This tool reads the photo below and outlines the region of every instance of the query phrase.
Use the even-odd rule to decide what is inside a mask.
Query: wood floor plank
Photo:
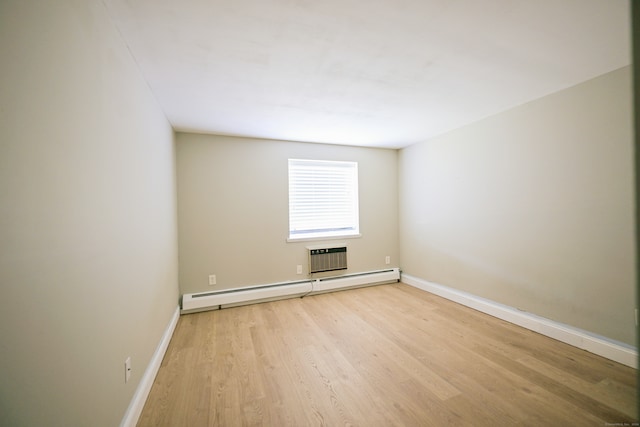
[[[138,426],[398,426],[599,425],[637,422],[635,370],[403,284],[390,284],[181,316],[141,416]]]
[[[386,349],[390,357],[404,367],[411,379],[420,383],[440,399],[444,401],[461,393],[445,379],[440,376],[437,371],[430,369],[420,359],[420,349],[411,345],[417,337],[404,333],[411,330],[406,328],[399,328],[393,323],[385,322],[380,310],[374,310],[371,306],[354,298],[349,300],[349,305],[344,305],[344,308],[359,313],[359,317],[367,324],[367,328],[374,331],[384,339],[385,343],[380,347]],[[390,305],[386,303],[385,310],[389,309]],[[401,315],[395,312],[389,315]]]
[[[535,371],[516,361],[508,359],[496,352],[482,346],[478,346],[475,351],[493,362],[502,368],[511,372],[521,378],[555,395],[556,400],[563,400],[575,407],[584,414],[591,414],[598,417],[601,421],[612,420],[616,420],[616,422],[623,422],[630,423],[636,421],[616,409],[610,407],[603,402],[585,394],[581,393],[575,392],[558,380],[546,375],[540,375]]]
[[[543,375],[549,376],[575,391],[592,397],[610,407],[619,411],[632,418],[635,417],[637,411],[635,403],[630,401],[627,397],[636,393],[633,388],[610,379],[606,379],[596,383],[578,377],[571,373],[538,360],[532,357],[525,357],[517,360],[521,364]]]

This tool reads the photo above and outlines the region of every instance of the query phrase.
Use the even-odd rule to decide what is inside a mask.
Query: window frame
[[[359,198],[359,170],[357,161],[344,161],[288,158],[288,225],[287,242],[294,242],[318,240],[328,240],[361,237],[360,231]],[[296,232],[294,228],[295,217],[292,210],[295,196],[293,186],[297,183],[292,181],[292,173],[297,172],[291,168],[306,169],[306,173],[313,176],[314,170],[321,175],[329,173],[333,167],[338,175],[333,176],[334,181],[321,181],[320,184],[324,184],[326,189],[332,183],[346,179],[337,172],[347,170],[351,179],[346,183],[347,187],[343,191],[347,193],[348,202],[336,203],[335,207],[350,208],[349,214],[342,217],[330,214],[321,218],[317,228],[302,228]],[[333,206],[327,205],[327,192],[320,191],[312,196],[319,204],[324,205],[321,209],[327,210]],[[333,221],[346,221],[349,216],[349,224],[339,228],[323,228],[322,223],[329,224]],[[303,224],[302,220],[298,219],[298,225]],[[299,185],[297,189],[304,188],[304,185]],[[307,215],[311,209],[306,209]]]

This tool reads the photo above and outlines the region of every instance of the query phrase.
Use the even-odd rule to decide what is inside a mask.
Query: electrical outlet
[[[385,259],[385,264],[389,265],[391,261],[390,258],[390,256],[386,256]]]
[[[298,275],[302,274],[302,265],[297,265],[296,272]]]
[[[127,357],[127,358],[125,361],[125,382],[126,384],[129,380],[131,375],[132,370],[131,363],[131,357]]]
[[[216,279],[216,275],[209,275],[209,285],[211,286],[216,285],[217,281]]]

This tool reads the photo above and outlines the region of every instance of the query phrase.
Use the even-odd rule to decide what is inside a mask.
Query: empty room
[[[460,1],[153,0],[1,0],[0,11],[0,277],[3,305],[0,315],[0,425],[5,426],[364,426],[637,425],[638,311],[637,293],[636,204],[633,9],[629,0]]]

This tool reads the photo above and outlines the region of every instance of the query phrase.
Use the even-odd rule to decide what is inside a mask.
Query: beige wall
[[[177,305],[177,234],[172,130],[154,100],[100,1],[43,1],[3,0],[0,4],[0,236],[0,277],[2,304],[0,311],[0,426],[118,426],[147,365]],[[130,383],[124,384],[124,360],[131,355],[134,371]]]
[[[308,273],[306,246],[320,243],[324,241],[287,243],[288,231],[288,158],[307,158],[329,160],[357,161],[359,165],[359,189],[361,238],[340,239],[348,244],[349,273],[386,268],[384,256],[391,256],[392,266],[398,266],[397,169],[397,151],[378,149],[178,133],[176,146],[177,160],[179,221],[180,281],[181,294],[306,278]],[[208,274],[217,274],[217,286],[208,286]],[[303,266],[303,275],[296,275],[296,268],[299,264]]]
[[[631,70],[627,67],[400,151],[399,161],[401,261],[404,273],[455,288],[630,344],[635,344],[634,307],[635,274],[631,89]]]

